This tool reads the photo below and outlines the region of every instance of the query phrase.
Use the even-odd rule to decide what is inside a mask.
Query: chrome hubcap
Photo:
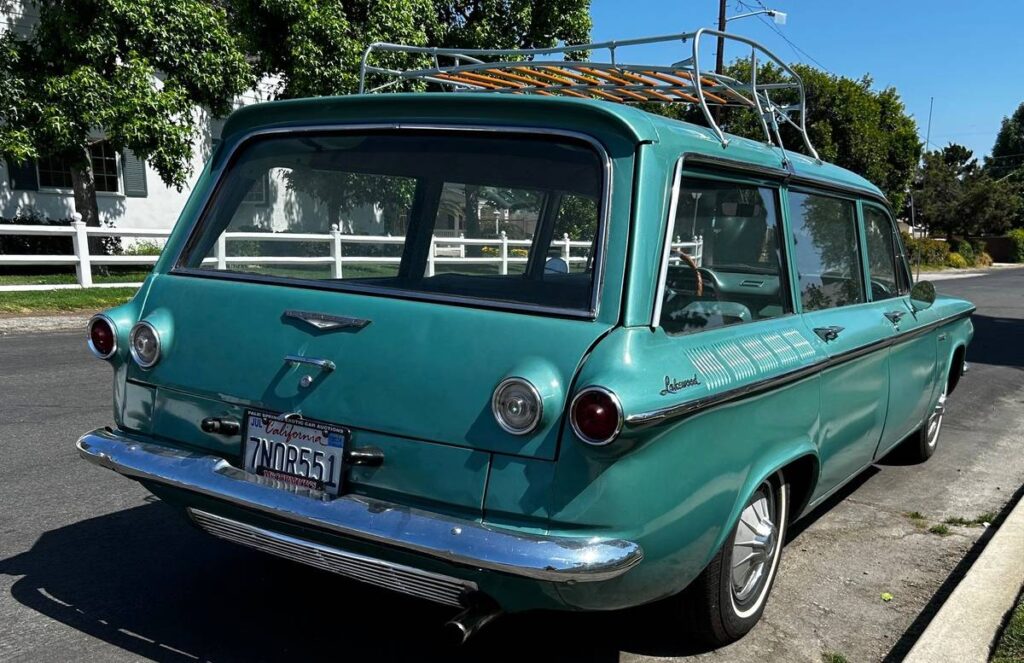
[[[938,402],[928,420],[927,425],[927,435],[926,439],[928,447],[934,447],[937,443],[939,436],[945,408],[946,394],[944,391],[940,396]]]
[[[732,590],[734,599],[737,603],[744,603],[757,595],[763,586],[777,548],[776,506],[774,492],[767,483],[762,485],[741,514],[733,544],[731,563]]]

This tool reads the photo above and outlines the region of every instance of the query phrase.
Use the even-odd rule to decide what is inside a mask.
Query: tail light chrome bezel
[[[128,342],[130,354],[137,365],[142,369],[147,370],[153,367],[160,361],[162,354],[162,340],[159,332],[156,327],[147,321],[143,320],[136,323],[132,328],[130,332]],[[140,356],[135,346],[135,340],[138,333],[141,328],[146,328],[150,330],[156,340],[156,354],[150,362],[145,362]]]
[[[118,330],[116,325],[111,318],[104,314],[96,314],[90,318],[87,327],[87,343],[90,350],[95,357],[104,360],[108,360],[114,356],[118,350]],[[93,327],[98,322],[103,322],[110,328],[113,340],[112,349],[106,354],[101,353],[94,343],[92,337]]]
[[[621,402],[613,391],[599,386],[588,386],[577,393],[571,401],[569,411],[569,420],[573,431],[580,440],[591,446],[599,447],[608,445],[615,441],[621,432],[624,425],[624,414]],[[595,439],[585,434],[579,427],[576,415],[577,404],[583,396],[595,392],[607,396],[615,408],[617,417],[616,427],[610,436],[605,439]]]
[[[544,408],[543,399],[539,391],[529,380],[519,377],[508,377],[500,382],[492,392],[491,405],[492,414],[500,427],[505,431],[511,434],[520,436],[530,434],[538,429],[544,417]],[[503,417],[499,408],[499,396],[503,389],[512,384],[518,384],[524,387],[530,393],[536,404],[536,414],[529,426],[522,428],[516,428],[508,424]]]

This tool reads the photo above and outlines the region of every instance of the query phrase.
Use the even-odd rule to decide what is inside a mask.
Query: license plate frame
[[[246,409],[243,430],[242,468],[248,473],[273,480],[283,488],[315,490],[334,497],[341,492],[344,473],[344,456],[351,437],[351,430],[344,426],[322,421],[257,409]],[[304,463],[306,472],[297,471]],[[309,450],[308,456],[303,456],[303,450]],[[294,450],[294,457],[290,457],[290,450]],[[262,463],[269,459],[270,465]]]

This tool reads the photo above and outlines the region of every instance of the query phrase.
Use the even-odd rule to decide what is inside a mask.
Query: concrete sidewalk
[[[940,609],[905,659],[904,663],[932,663],[936,661],[956,661],[960,663],[984,663],[990,659],[991,652],[1007,614],[1013,607],[1024,583],[1024,498],[1008,515],[965,576]]]

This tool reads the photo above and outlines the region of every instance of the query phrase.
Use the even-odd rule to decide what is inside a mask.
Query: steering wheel
[[[702,297],[704,288],[703,281],[703,277],[700,268],[696,263],[693,258],[681,251],[673,254],[673,257],[677,257],[683,260],[690,267],[694,274],[696,279],[695,296],[698,298]]]

